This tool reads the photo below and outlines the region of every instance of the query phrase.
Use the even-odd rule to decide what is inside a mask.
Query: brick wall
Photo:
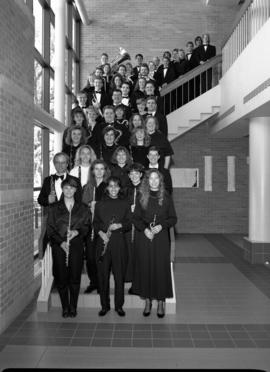
[[[2,0],[0,10],[0,43],[1,47],[0,64],[0,331],[10,323],[29,301],[33,297],[34,282],[33,253],[33,78],[34,74],[33,66],[34,25],[32,16],[24,2],[16,0],[12,1]]]
[[[152,57],[157,55],[161,56],[164,50],[171,50],[176,47],[185,48],[186,41],[191,40],[205,32],[209,32],[213,44],[217,45],[217,52],[220,53],[220,46],[224,36],[231,26],[239,7],[236,1],[229,0],[216,2],[211,0],[206,7],[205,1],[199,0],[144,0],[135,0],[131,1],[123,0],[112,1],[108,0],[93,0],[84,2],[91,22],[90,26],[82,26],[81,39],[81,86],[85,83],[88,73],[93,71],[94,67],[99,63],[101,53],[107,51],[112,60],[119,52],[119,46],[123,47],[131,54],[133,64],[135,53],[142,53],[147,63]]]
[[[199,168],[199,188],[174,188],[174,199],[178,217],[177,232],[192,233],[247,233],[248,229],[248,166],[247,162],[248,150],[248,138],[215,138],[209,135],[207,124],[201,124],[172,142],[174,153],[173,160],[174,162],[173,167],[180,168]],[[235,164],[236,192],[227,192],[227,156],[235,156]],[[204,191],[204,156],[213,156],[212,181],[212,191]]]

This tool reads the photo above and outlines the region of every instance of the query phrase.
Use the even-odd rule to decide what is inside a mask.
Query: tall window
[[[33,0],[33,13],[35,21],[34,65],[34,103],[43,110],[54,116],[54,80],[55,58],[55,5],[57,0]],[[43,125],[38,120],[38,126],[34,125],[34,192],[34,223],[35,239],[34,244],[36,253],[40,226],[41,224],[41,211],[39,206],[37,200],[44,177],[55,171],[52,163],[52,159],[54,154],[54,135],[53,130],[48,123]],[[66,61],[65,65],[66,77],[66,113],[70,112],[73,99],[77,93],[79,78],[79,44],[80,18],[77,9],[72,1],[66,0],[66,26],[67,31],[66,36]],[[66,119],[65,124],[68,125],[69,115],[66,115]]]

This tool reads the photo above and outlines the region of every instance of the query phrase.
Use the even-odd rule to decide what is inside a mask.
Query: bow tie
[[[55,174],[54,177],[55,180],[61,179],[62,181],[64,179],[64,175],[62,175],[60,176]]]
[[[95,93],[97,93],[101,94],[101,91],[95,91]]]

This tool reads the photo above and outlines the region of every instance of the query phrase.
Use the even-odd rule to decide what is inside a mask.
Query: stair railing
[[[222,44],[223,75],[227,71],[234,62],[246,47],[263,25],[270,17],[270,0],[246,0],[237,15],[233,26],[225,39]]]
[[[166,115],[175,110],[186,104],[217,85],[222,75],[222,55],[218,55],[201,65],[188,72],[161,89],[160,94],[163,99],[163,108],[165,115]]]

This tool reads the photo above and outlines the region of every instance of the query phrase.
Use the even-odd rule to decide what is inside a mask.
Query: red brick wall
[[[177,232],[192,233],[247,233],[248,229],[248,166],[247,162],[248,150],[248,138],[215,138],[209,135],[207,124],[202,124],[172,142],[174,153],[173,159],[174,161],[173,167],[180,168],[199,168],[199,188],[178,188],[174,189],[174,199],[178,217]],[[235,156],[235,164],[236,192],[227,192],[227,156]],[[204,191],[204,156],[213,156],[212,181],[212,191]]]
[[[152,57],[157,55],[161,56],[164,50],[176,48],[185,48],[186,41],[191,40],[205,32],[210,33],[212,43],[217,46],[217,52],[220,53],[220,46],[226,32],[230,29],[236,13],[239,8],[236,1],[227,0],[222,2],[210,1],[208,7],[203,0],[150,0],[146,1],[138,0],[127,1],[123,0],[112,1],[108,0],[93,0],[84,2],[91,22],[90,26],[82,26],[81,39],[81,84],[85,83],[87,76],[99,62],[101,53],[107,51],[112,60],[119,52],[119,46],[123,47],[131,54],[133,64],[135,53],[142,53],[147,63]]]
[[[0,233],[0,324],[0,330],[6,327],[9,323],[23,308],[29,301],[33,295],[34,272],[33,267],[33,78],[34,74],[33,66],[34,25],[32,16],[23,2],[2,0],[0,10],[0,41],[1,49],[0,68],[1,72],[0,77]]]

